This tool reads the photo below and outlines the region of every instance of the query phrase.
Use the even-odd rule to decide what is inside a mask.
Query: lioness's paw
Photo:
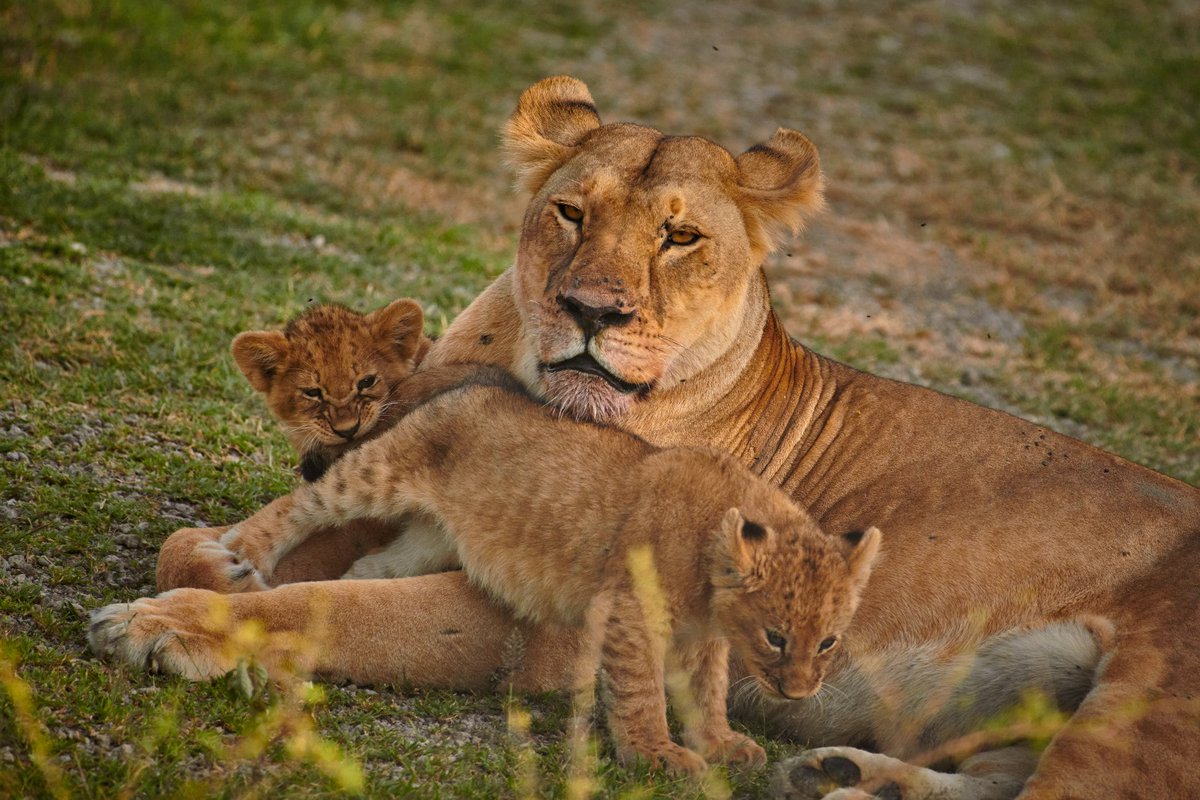
[[[216,596],[203,590],[181,589],[167,592],[155,598],[143,598],[130,603],[111,604],[93,612],[87,637],[93,652],[102,657],[109,657],[139,669],[177,674],[195,680],[217,677],[232,668],[229,658],[222,653],[221,638],[206,629],[205,622],[212,613],[209,598]]]
[[[772,796],[792,800],[821,800],[828,797],[843,800],[859,797],[864,798],[876,797],[897,800],[907,796],[901,792],[900,785],[884,776],[869,775],[870,770],[865,770],[859,763],[869,759],[880,759],[889,766],[913,769],[903,762],[851,748],[833,747],[810,750],[796,757],[783,761],[777,769],[772,782]]]

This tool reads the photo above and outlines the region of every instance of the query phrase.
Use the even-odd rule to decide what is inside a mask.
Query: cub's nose
[[[334,433],[338,436],[348,441],[352,440],[355,435],[358,431],[360,426],[356,421],[352,426],[340,429],[332,426],[331,427]]]
[[[589,337],[607,327],[620,327],[632,321],[636,313],[636,309],[628,309],[612,305],[591,305],[578,297],[560,294],[557,299],[559,304]]]

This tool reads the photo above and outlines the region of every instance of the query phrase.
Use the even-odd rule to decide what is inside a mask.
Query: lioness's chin
[[[547,401],[567,414],[581,420],[602,423],[610,422],[624,414],[636,403],[641,394],[620,391],[602,377],[572,370],[553,372],[543,370],[540,377],[544,396]]]

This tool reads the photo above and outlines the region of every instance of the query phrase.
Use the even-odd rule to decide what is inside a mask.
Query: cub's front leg
[[[684,740],[701,753],[706,761],[755,767],[765,765],[767,758],[765,750],[750,737],[733,731],[729,726],[727,711],[729,645],[727,639],[712,639],[684,645],[681,649],[681,665],[686,674],[691,675],[691,687],[699,718],[699,728],[684,727]]]
[[[630,592],[615,595],[604,635],[601,658],[607,677],[608,702],[607,715],[609,728],[615,742],[618,758],[624,762],[645,759],[654,767],[662,767],[675,774],[697,776],[707,771],[707,763],[701,755],[672,741],[667,721],[664,676],[664,641],[648,629],[639,600]]]

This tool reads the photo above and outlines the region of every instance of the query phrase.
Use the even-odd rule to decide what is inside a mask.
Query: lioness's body
[[[601,653],[611,697],[610,726],[623,756],[641,756],[681,773],[699,773],[711,759],[763,763],[766,754],[751,740],[730,730],[725,716],[729,646],[769,692],[797,699],[817,692],[840,634],[849,623],[878,545],[879,531],[856,532],[853,543],[825,535],[784,493],[762,481],[725,453],[694,448],[660,450],[629,434],[560,417],[533,400],[504,372],[486,368],[470,373],[445,367],[426,371],[413,382],[434,388],[385,433],[334,463],[322,479],[299,490],[276,546],[283,550],[325,528],[366,518],[397,522],[418,512],[442,534],[426,544],[438,559],[447,548],[473,582],[530,621],[578,627],[588,623],[583,635]],[[672,642],[691,683],[701,720],[684,735],[699,754],[671,742],[664,700],[664,649],[642,604],[656,602],[650,587],[632,580],[628,556],[641,547],[651,555]],[[581,669],[581,681],[590,686],[595,667]]]
[[[830,683],[873,671],[886,686],[852,696],[834,719],[822,720],[814,703],[799,702],[777,722],[803,742],[817,725],[815,745],[854,743],[879,730],[895,737],[874,742],[892,752],[916,752],[922,730],[895,730],[907,700],[891,705],[885,689],[916,665],[942,665],[979,644],[981,654],[996,640],[1025,646],[1019,631],[1086,614],[1109,620],[1115,629],[1091,693],[1043,755],[1023,798],[1200,797],[1200,490],[1009,416],[913,386],[868,376],[791,343],[771,311],[759,263],[768,243],[744,243],[762,215],[740,194],[734,201],[746,219],[742,232],[712,237],[727,247],[723,259],[744,266],[744,277],[708,297],[715,311],[698,313],[700,336],[680,322],[666,334],[684,345],[691,363],[621,367],[617,344],[600,355],[635,384],[650,380],[654,387],[638,398],[617,398],[587,375],[558,377],[549,394],[575,411],[612,413],[614,421],[656,445],[701,445],[721,448],[783,487],[830,531],[870,522],[885,530],[885,544]],[[540,167],[516,263],[466,310],[432,351],[427,364],[481,359],[508,367],[539,392],[547,377],[537,367],[570,343],[568,319],[552,316],[563,282],[603,295],[603,277],[645,291],[647,277],[634,245],[649,222],[631,216],[667,187],[701,203],[708,195],[735,196],[726,179],[705,170],[730,158],[714,145],[708,159],[671,160],[660,134],[631,126],[607,126],[579,136],[566,109],[545,136],[574,139],[557,153],[533,140],[515,149],[517,161]],[[323,597],[353,613],[353,625],[335,628],[316,665],[322,672],[364,680],[399,680],[418,685],[484,689],[498,673],[523,689],[566,685],[581,647],[559,629],[513,622],[457,572],[392,582],[325,582],[228,597],[234,618],[258,616],[273,630],[302,630],[295,616],[304,598]],[[138,603],[124,642],[134,658],[173,635],[208,656],[202,633],[207,593],[188,591]],[[590,175],[593,189],[611,198],[610,219],[582,231],[584,244],[561,245],[547,208],[558,181],[575,185]],[[561,100],[531,91],[515,118],[550,117],[557,101],[586,115],[587,93]],[[950,782],[944,797],[1010,797],[1023,786],[1021,774],[997,795],[989,780]],[[908,797],[932,797],[944,776],[914,770],[896,774]],[[271,536],[287,498],[239,526],[238,537]],[[693,271],[679,271],[667,296],[685,311],[697,308],[686,282]],[[876,774],[876,760],[859,751],[841,750],[867,773]],[[1018,658],[997,683],[1020,681]],[[652,298],[636,307],[654,310],[663,303]],[[625,310],[615,293],[604,305]]]

